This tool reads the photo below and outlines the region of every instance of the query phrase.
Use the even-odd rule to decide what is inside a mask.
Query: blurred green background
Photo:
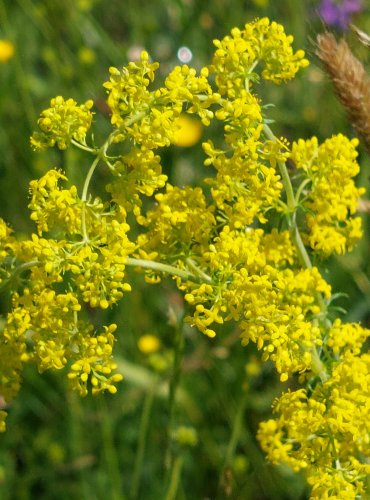
[[[270,415],[271,402],[283,390],[269,365],[260,365],[255,347],[241,348],[236,326],[225,326],[213,341],[187,327],[179,330],[183,311],[183,300],[169,281],[154,288],[144,284],[141,276],[132,276],[133,292],[127,295],[119,307],[94,318],[95,323],[116,322],[119,326],[116,353],[125,378],[116,395],[82,399],[68,391],[61,373],[38,374],[30,368],[25,372],[23,390],[10,408],[7,432],[0,437],[0,499],[48,499],[220,499],[224,498],[262,500],[304,499],[309,496],[304,480],[287,469],[274,467],[266,463],[254,437],[259,422]],[[315,135],[322,139],[338,132],[355,135],[314,54],[316,35],[325,28],[316,11],[320,1],[290,0],[211,0],[207,2],[192,0],[64,0],[0,0],[0,39],[13,43],[15,55],[0,62],[0,215],[18,232],[27,234],[32,230],[27,211],[29,181],[55,166],[63,168],[74,182],[80,182],[85,171],[84,156],[72,150],[37,153],[31,151],[29,141],[40,111],[48,106],[51,98],[59,94],[82,102],[93,98],[103,115],[96,119],[99,133],[104,134],[109,122],[104,105],[103,83],[108,77],[108,66],[122,67],[144,47],[160,64],[160,77],[179,62],[177,52],[181,46],[189,47],[193,56],[190,65],[199,68],[209,63],[213,49],[212,40],[226,35],[232,27],[239,26],[258,17],[267,16],[283,24],[295,39],[295,48],[305,48],[312,65],[286,86],[261,86],[262,102],[275,104],[270,110],[274,131],[292,140]],[[346,309],[346,319],[368,324],[370,299],[369,230],[365,222],[365,239],[351,255],[325,263],[322,270],[335,289],[347,294],[338,304]],[[196,182],[203,167],[199,148],[180,148],[166,153],[164,162],[173,179],[179,182]],[[344,33],[355,53],[367,66],[370,51],[360,44],[352,33]],[[369,186],[369,159],[360,146],[361,185]],[[366,8],[353,20],[362,30],[370,32],[370,12]],[[178,493],[172,495],[171,484],[179,471]],[[170,386],[178,379],[176,397],[172,401]],[[181,364],[173,353],[183,351]]]

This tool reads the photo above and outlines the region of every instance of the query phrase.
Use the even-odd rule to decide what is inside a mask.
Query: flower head
[[[80,106],[71,98],[66,100],[61,96],[57,96],[51,100],[50,107],[42,112],[38,122],[40,132],[35,132],[31,138],[31,145],[34,150],[44,150],[55,145],[62,150],[66,149],[72,140],[76,140],[81,142],[85,141],[86,134],[92,123],[93,114],[90,110],[93,105],[93,101],[89,100]]]

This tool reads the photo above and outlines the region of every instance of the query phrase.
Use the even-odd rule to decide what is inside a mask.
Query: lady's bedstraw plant
[[[353,178],[359,171],[356,148],[358,141],[338,134],[320,144],[316,138],[289,143],[275,137],[268,125],[256,89],[260,78],[279,84],[293,78],[299,69],[309,65],[302,50],[294,52],[291,46],[294,37],[286,35],[282,26],[265,18],[249,23],[241,30],[235,28],[222,40],[214,40],[216,48],[211,64],[198,73],[186,65],[175,67],[158,89],[153,84],[158,63],[151,62],[146,52],[122,69],[110,68],[110,79],[104,85],[111,114],[112,131],[100,148],[90,143],[88,133],[93,120],[92,101],[79,105],[74,100],[55,97],[38,121],[40,130],[30,139],[34,149],[78,147],[93,158],[83,186],[70,185],[65,174],[55,168],[30,183],[30,211],[38,231],[28,239],[17,239],[5,222],[1,221],[1,288],[11,294],[11,306],[1,332],[0,392],[9,403],[19,390],[23,365],[34,362],[40,371],[66,368],[72,387],[84,396],[91,387],[93,393],[116,392],[116,383],[122,379],[113,360],[115,323],[95,331],[87,321],[84,307],[107,309],[117,303],[129,289],[127,266],[145,270],[147,282],[155,283],[165,276],[172,276],[194,313],[186,319],[208,337],[215,337],[218,325],[231,320],[239,323],[242,345],[255,342],[265,361],[272,360],[283,383],[296,375],[300,388],[283,393],[274,405],[274,418],[261,424],[257,436],[271,463],[287,463],[296,471],[303,469],[312,488],[312,498],[354,499],[364,494],[370,449],[370,355],[361,350],[370,332],[357,324],[344,324],[328,312],[332,291],[313,262],[351,250],[362,234],[360,218],[355,216],[358,200],[365,190],[355,187]],[[182,112],[197,115],[206,127],[215,119],[223,124],[224,140],[218,143],[204,142],[205,165],[214,169],[202,187],[171,186],[161,168],[160,148],[172,145]],[[90,183],[97,168],[110,171],[106,200],[91,196]],[[128,220],[135,220],[143,228],[138,237],[131,236]],[[150,210],[144,210],[143,197],[155,197]],[[1,415],[4,429],[5,411]]]

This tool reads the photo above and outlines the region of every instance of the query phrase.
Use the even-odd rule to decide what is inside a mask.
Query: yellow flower
[[[13,43],[8,40],[0,40],[0,63],[6,63],[10,59],[13,57],[15,50]]]
[[[183,113],[178,118],[175,123],[179,127],[175,132],[173,141],[175,145],[182,147],[190,147],[197,143],[200,139],[202,135],[203,128],[201,122],[193,118],[190,118],[187,114]]]
[[[150,354],[158,351],[160,347],[160,340],[155,336],[150,334],[146,334],[146,335],[141,336],[139,340],[138,341],[138,347],[141,352],[145,354]]]
[[[317,137],[306,140],[300,139],[292,145],[291,158],[298,168],[303,170],[310,181],[310,187],[306,194],[303,204],[308,210],[306,217],[307,231],[306,240],[313,250],[324,257],[328,257],[332,253],[343,254],[347,251],[351,251],[353,247],[362,236],[361,219],[354,216],[357,210],[359,198],[366,192],[363,188],[357,188],[353,180],[359,171],[359,166],[356,160],[358,139],[349,139],[339,133],[319,144]]]
[[[186,446],[192,447],[196,446],[198,442],[198,438],[196,430],[193,427],[181,426],[174,431],[173,436],[174,440],[181,445]]]
[[[63,150],[67,148],[72,140],[78,141],[84,143],[86,134],[92,123],[93,114],[90,110],[93,105],[93,101],[89,100],[80,106],[72,98],[65,100],[62,96],[58,96],[50,100],[50,107],[42,112],[38,122],[40,132],[35,132],[31,138],[31,145],[34,150],[43,150],[56,145],[59,149]]]
[[[228,35],[221,40],[213,40],[216,50],[210,68],[210,72],[215,74],[216,84],[221,95],[227,95],[232,98],[237,97],[248,81],[255,81],[254,70],[261,61],[264,65],[261,75],[263,79],[279,84],[293,78],[299,69],[308,66],[308,60],[304,58],[304,50],[294,52],[292,47],[293,37],[285,34],[283,26],[266,18],[262,18],[245,25],[244,29],[233,28],[230,35]]]
[[[88,47],[81,47],[78,52],[78,57],[80,62],[85,65],[91,65],[95,63],[96,59],[96,55],[93,50]]]
[[[259,359],[255,356],[252,356],[250,360],[246,363],[245,368],[246,375],[251,378],[251,377],[255,377],[259,376],[262,370],[262,364]]]
[[[253,2],[256,7],[260,7],[265,8],[268,6],[269,2],[269,0],[253,0]]]
[[[82,12],[89,12],[91,9],[93,5],[93,2],[90,0],[78,0],[77,4],[77,8]]]

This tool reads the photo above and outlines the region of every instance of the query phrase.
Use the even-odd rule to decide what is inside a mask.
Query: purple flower
[[[319,15],[321,16],[326,24],[330,26],[336,26],[343,30],[346,30],[351,20],[352,15],[361,11],[363,7],[362,0],[321,0],[318,10]]]

